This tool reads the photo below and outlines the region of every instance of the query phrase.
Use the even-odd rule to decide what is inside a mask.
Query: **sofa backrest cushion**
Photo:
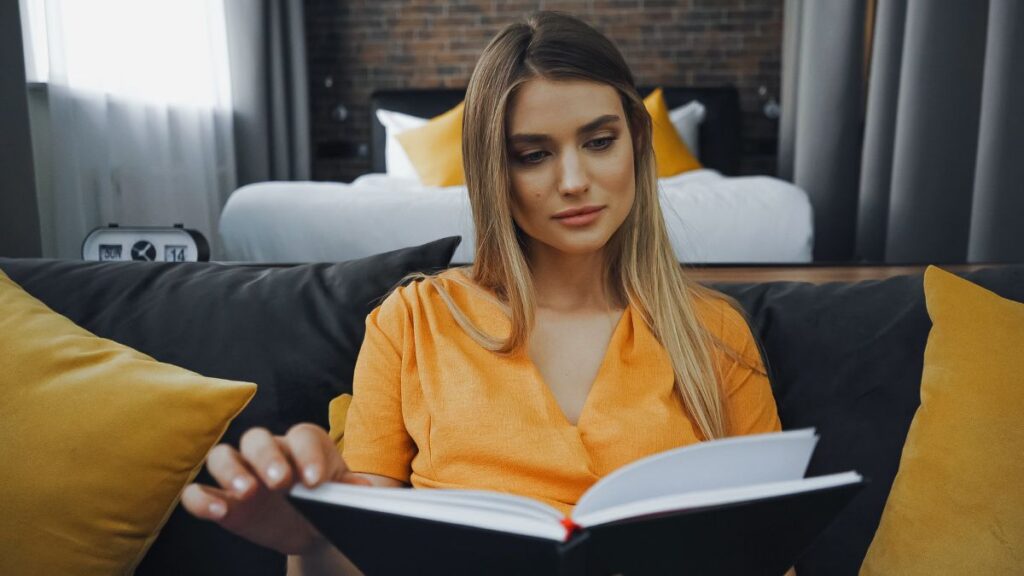
[[[869,479],[868,484],[795,566],[799,575],[856,575],[877,527],[899,464],[908,428],[918,406],[924,351],[930,326],[924,299],[922,274],[877,281],[821,284],[782,282],[754,284],[719,284],[714,287],[736,298],[746,310],[763,347],[784,429],[814,426],[821,438],[808,470],[808,476],[855,470]],[[963,276],[1011,300],[1024,301],[1024,265],[981,270]]]
[[[242,432],[253,426],[263,426],[278,434],[304,420],[327,426],[329,401],[341,393],[350,392],[355,359],[362,341],[367,313],[408,273],[446,268],[460,240],[454,237],[345,263],[296,265],[288,267],[223,265],[212,263],[110,263],[0,258],[0,267],[29,293],[92,333],[124,344],[162,361],[213,377],[254,382],[258,385],[256,396],[230,427],[222,440],[236,444]],[[178,507],[139,567],[136,574],[284,574],[284,557],[231,535],[214,524],[195,519]],[[198,480],[213,483],[204,470]]]

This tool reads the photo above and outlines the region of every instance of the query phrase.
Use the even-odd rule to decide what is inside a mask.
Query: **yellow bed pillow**
[[[177,503],[181,490],[197,473],[206,454],[255,393],[255,384],[209,378],[153,359],[118,343],[95,336],[30,296],[0,270],[0,522],[0,574],[72,574],[84,576],[132,573]]]
[[[897,473],[876,534],[861,569],[861,575],[1024,574],[1024,339],[1024,305],[1003,298],[964,279],[934,267],[927,268],[924,279],[926,303],[933,324],[926,347],[921,388],[921,402],[910,427]]]
[[[422,183],[429,186],[453,186],[465,184],[461,139],[464,107],[464,102],[460,102],[456,107],[432,119],[421,127],[400,133],[396,137],[408,156]]]
[[[423,126],[400,133],[396,137],[408,156],[422,183],[429,186],[453,186],[465,184],[461,141],[464,101],[450,110],[433,118]],[[643,100],[652,120],[652,142],[656,159],[659,178],[671,176],[702,167],[683,141],[670,120],[662,89],[658,88]]]
[[[670,120],[667,104],[664,98],[662,88],[658,88],[644,99],[644,104],[652,120],[652,140],[659,178],[673,176],[684,172],[701,168],[699,161],[695,158],[681,138]]]

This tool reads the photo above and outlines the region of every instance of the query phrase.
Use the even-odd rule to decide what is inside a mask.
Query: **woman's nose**
[[[589,186],[589,179],[584,166],[578,153],[570,152],[561,156],[558,190],[559,194],[579,194],[588,190]]]

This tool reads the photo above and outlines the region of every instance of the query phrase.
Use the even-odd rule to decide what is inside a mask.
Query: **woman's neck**
[[[531,250],[530,261],[538,308],[561,312],[606,311],[619,307],[606,287],[604,255],[600,252],[590,254],[572,255],[541,248]]]

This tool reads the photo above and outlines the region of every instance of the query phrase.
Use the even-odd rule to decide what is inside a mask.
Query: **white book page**
[[[574,514],[574,521],[581,526],[588,527],[595,526],[619,520],[663,512],[691,509],[714,505],[719,505],[810,491],[860,482],[863,478],[853,471],[809,478],[694,492],[662,496],[603,509],[582,515]]]
[[[335,483],[327,483],[312,490],[300,485],[293,486],[291,493],[295,497],[375,511],[490,529],[560,541],[565,539],[566,531],[560,522],[564,515],[551,506],[526,497],[489,491],[463,490],[417,490],[413,489],[372,487]]]
[[[682,493],[802,479],[817,441],[813,428],[733,437],[698,443],[652,455],[621,467],[597,482],[582,496],[573,512],[574,520],[599,510],[611,508],[634,502]]]

